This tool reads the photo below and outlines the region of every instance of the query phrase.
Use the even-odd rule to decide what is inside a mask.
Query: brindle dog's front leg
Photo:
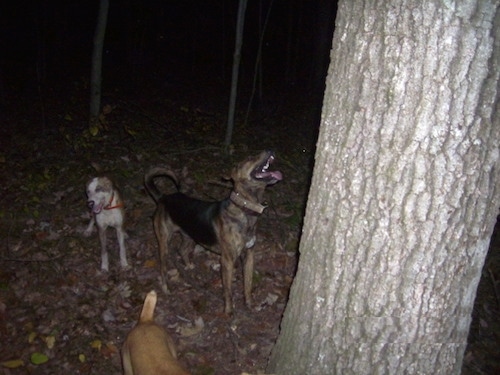
[[[245,302],[248,308],[251,308],[252,301],[251,298],[251,294],[253,278],[254,258],[253,250],[253,248],[246,249],[246,253],[244,267],[244,290]]]
[[[225,313],[231,316],[233,312],[232,291],[232,285],[234,270],[234,258],[231,249],[227,247],[221,246],[221,263],[222,281],[224,293],[225,307]]]

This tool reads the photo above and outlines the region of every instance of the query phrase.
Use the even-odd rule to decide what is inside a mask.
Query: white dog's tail
[[[147,295],[144,302],[139,321],[140,323],[144,323],[153,322],[154,320],[154,312],[157,301],[157,293],[153,290],[147,294]]]
[[[170,178],[174,183],[178,192],[180,188],[179,183],[177,177],[173,171],[164,167],[153,167],[145,174],[144,181],[145,187],[148,192],[157,203],[163,194],[160,192],[157,186],[154,181],[155,178],[164,176]]]

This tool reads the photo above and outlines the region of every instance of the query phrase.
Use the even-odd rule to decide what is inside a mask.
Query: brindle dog
[[[221,255],[221,266],[226,314],[233,314],[232,285],[235,261],[244,251],[244,293],[246,305],[251,307],[251,295],[254,260],[252,248],[256,240],[256,221],[265,208],[261,203],[265,189],[268,185],[274,184],[283,178],[280,171],[269,171],[270,164],[274,161],[274,152],[264,151],[255,156],[249,157],[232,170],[233,189],[228,198],[221,201],[209,202],[189,197],[179,191],[178,181],[174,173],[166,168],[154,167],[145,174],[145,187],[157,204],[157,208],[153,218],[154,228],[159,245],[162,285],[163,291],[168,292],[167,279],[167,258],[169,242],[174,233],[179,232],[183,238],[183,261],[188,264],[185,254],[188,238],[208,249]],[[178,191],[172,194],[161,194],[153,179],[161,176],[168,177],[174,181]]]

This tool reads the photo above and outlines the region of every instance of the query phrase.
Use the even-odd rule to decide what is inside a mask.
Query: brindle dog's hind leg
[[[194,248],[196,244],[190,237],[181,234],[181,239],[179,247],[179,252],[181,256],[184,263],[185,268],[189,270],[191,270],[195,268],[194,264],[190,261],[189,256],[191,252]]]
[[[169,230],[166,222],[163,218],[163,212],[160,207],[155,214],[153,220],[154,228],[158,243],[159,249],[160,266],[161,274],[161,286],[163,291],[167,294],[169,293],[168,282],[168,251],[169,241],[172,234]]]

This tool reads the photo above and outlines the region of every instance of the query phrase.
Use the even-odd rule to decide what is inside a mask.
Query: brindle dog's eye
[[[101,187],[96,187],[95,192],[102,192],[104,189]]]

